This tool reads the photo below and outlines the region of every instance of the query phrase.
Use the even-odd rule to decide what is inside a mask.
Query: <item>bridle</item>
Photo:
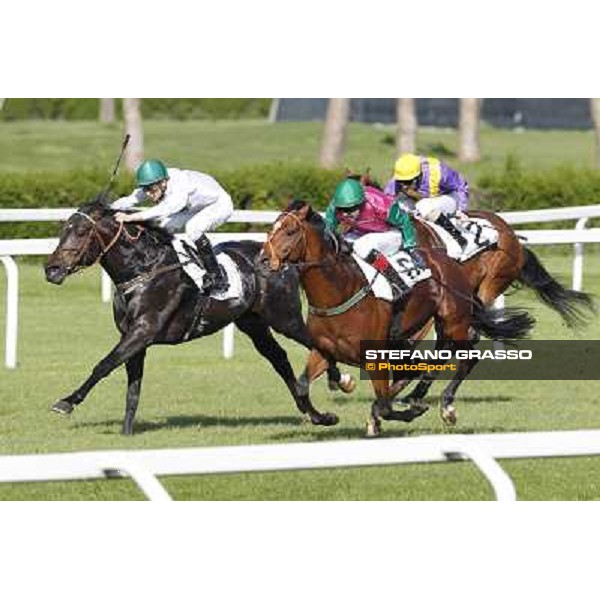
[[[112,239],[106,244],[98,229],[98,222],[87,214],[80,211],[75,211],[72,216],[80,216],[85,218],[92,225],[83,243],[80,247],[74,248],[62,247],[61,250],[65,252],[76,252],[74,261],[77,265],[69,270],[71,274],[98,263],[113,247],[120,237],[123,232],[129,240],[134,242],[138,240],[141,235],[143,228],[139,226],[137,235],[130,235],[125,226],[124,222],[119,223],[118,230]],[[88,252],[90,243],[94,238],[98,243],[101,251],[93,262],[89,265],[79,265],[81,258]]]
[[[309,303],[308,308],[309,314],[321,317],[329,317],[343,314],[360,302],[371,293],[374,279],[363,286],[346,300],[337,306],[324,308],[314,306]],[[334,240],[335,252],[333,256],[329,255],[322,261],[304,262],[287,262],[287,264],[302,268],[313,267],[321,267],[335,265],[340,251],[340,245],[335,235],[334,235],[326,229],[325,232]],[[289,216],[295,219],[301,228],[304,254],[307,249],[306,231],[304,227],[305,223],[294,214],[290,212],[285,212],[279,217],[282,221]],[[276,253],[269,236],[266,243],[270,249],[271,253],[280,264],[283,262],[281,257]]]
[[[277,220],[281,225],[288,216],[296,221],[302,234],[301,242],[303,245],[301,255],[306,255],[308,248],[308,243],[306,237],[306,231],[304,226],[306,222],[301,220],[297,215],[291,212],[283,212]],[[320,261],[299,261],[295,262],[287,261],[288,265],[294,266],[302,268],[327,266],[336,263],[335,259],[327,258]],[[283,261],[283,257],[279,256],[274,247],[271,240],[272,234],[267,237],[266,244],[272,254],[280,265]],[[333,239],[335,246],[335,257],[339,254],[340,247],[335,235],[327,230],[324,231]]]

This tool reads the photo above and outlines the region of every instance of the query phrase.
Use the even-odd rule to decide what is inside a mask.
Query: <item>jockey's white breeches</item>
[[[450,216],[456,213],[458,206],[457,199],[454,194],[450,194],[436,197],[422,199],[416,203],[416,211],[422,218],[430,221],[434,221],[442,214]]]
[[[233,213],[233,203],[229,199],[219,201],[202,208],[195,210],[193,208],[184,210],[177,213],[160,221],[160,226],[172,233],[176,233],[183,230],[188,238],[194,242],[201,238],[206,232],[212,231],[227,221]]]
[[[389,231],[381,233],[373,233],[365,234],[354,242],[353,247],[354,252],[365,261],[372,250],[377,250],[387,256],[391,256],[401,249],[403,242],[401,231]]]

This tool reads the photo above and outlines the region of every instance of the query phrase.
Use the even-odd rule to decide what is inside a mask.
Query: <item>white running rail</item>
[[[600,229],[585,229],[590,218],[600,217],[600,205],[502,213],[498,214],[510,224],[576,220],[575,230],[546,230],[518,231],[530,245],[567,244],[574,244],[573,276],[572,288],[581,291],[583,280],[583,243],[600,243]],[[15,368],[17,363],[16,353],[18,306],[15,310],[15,294],[18,294],[18,272],[13,257],[19,255],[49,255],[57,245],[57,239],[39,239],[37,240],[0,240],[0,256],[5,267],[7,276],[7,295],[6,348],[5,365],[9,368]],[[0,222],[47,222],[62,221],[68,219],[75,209],[0,209]],[[235,210],[230,220],[233,223],[266,224],[274,222],[280,213],[276,211],[259,211]],[[228,240],[248,240],[265,241],[265,233],[216,233],[209,236],[214,244]],[[223,331],[223,354],[226,359],[234,356],[234,325],[230,324]],[[104,302],[109,302],[112,298],[112,287],[109,277],[102,271],[101,297]]]
[[[497,501],[513,501],[518,498],[513,482],[497,461],[509,459],[591,456],[600,454],[600,430],[569,431],[467,435],[444,435],[409,438],[244,446],[124,451],[107,451],[55,454],[0,456],[0,483],[62,481],[106,478],[125,475],[133,479],[149,499],[165,501],[172,499],[157,478],[162,476],[214,474],[396,465],[416,463],[435,463],[470,459],[480,470],[490,484]]]

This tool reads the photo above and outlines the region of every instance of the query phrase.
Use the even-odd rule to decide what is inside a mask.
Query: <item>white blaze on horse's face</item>
[[[282,213],[274,224],[263,249],[264,254],[269,260],[271,270],[278,270],[283,262],[294,262],[302,260],[306,251],[306,239],[304,226],[310,207],[307,205],[297,212],[292,210]]]

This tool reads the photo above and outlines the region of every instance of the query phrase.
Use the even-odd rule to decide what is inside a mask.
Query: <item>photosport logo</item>
[[[481,341],[474,347],[464,343],[436,348],[436,341],[427,341],[416,344],[405,341],[368,341],[361,341],[361,379],[411,379],[427,375],[440,379],[451,379],[457,375],[461,367],[472,367],[468,379],[492,380],[600,380],[600,341],[550,341],[532,340],[508,342]]]

